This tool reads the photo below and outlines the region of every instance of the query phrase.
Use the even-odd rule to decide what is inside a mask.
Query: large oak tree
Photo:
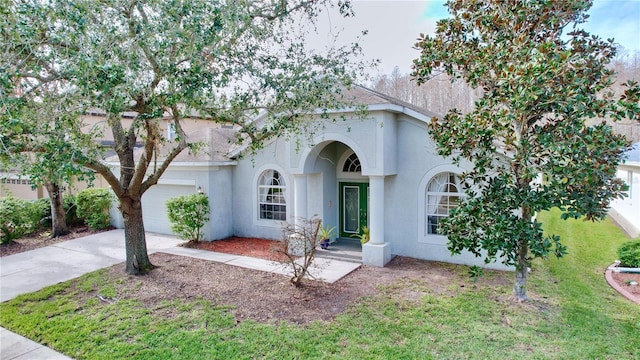
[[[333,2],[329,0],[265,0],[243,1],[209,0],[96,0],[63,1],[2,1],[0,8],[2,62],[0,66],[4,116],[20,122],[12,110],[24,100],[37,95],[42,86],[52,81],[63,81],[68,89],[80,94],[83,107],[92,106],[106,111],[106,130],[112,133],[120,166],[117,174],[97,157],[89,156],[74,160],[104,177],[117,196],[125,227],[126,272],[132,274],[146,273],[153,268],[147,253],[141,205],[142,195],[156,183],[175,157],[185,149],[193,148],[181,126],[181,121],[194,114],[216,122],[230,123],[240,128],[238,140],[259,147],[264,139],[301,129],[305,113],[327,110],[341,105],[340,89],[351,84],[363,65],[351,60],[360,52],[357,42],[347,46],[316,50],[305,44],[305,35],[314,29],[316,18],[327,7],[338,6],[342,16],[353,15],[348,1]],[[173,142],[165,139],[158,120],[166,116],[176,129],[177,137]],[[130,126],[122,121],[122,112],[132,112],[136,114]],[[248,120],[263,112],[268,114],[266,121],[256,124]],[[143,142],[141,156],[134,158],[134,149],[138,142]],[[170,149],[162,159],[155,156],[161,147]]]
[[[438,21],[435,36],[420,35],[416,46],[422,53],[414,62],[413,76],[420,82],[427,81],[436,70],[445,72],[453,78],[462,80],[483,93],[472,112],[465,115],[452,108],[443,119],[433,118],[428,130],[437,143],[440,154],[457,160],[466,159],[473,163],[473,169],[464,175],[466,196],[442,225],[442,231],[449,236],[449,248],[454,254],[466,249],[490,262],[498,260],[516,269],[514,295],[520,300],[526,300],[526,275],[532,259],[553,253],[560,258],[566,251],[558,236],[544,233],[535,216],[536,212],[556,207],[561,208],[563,218],[603,219],[611,200],[622,195],[624,184],[614,176],[628,142],[613,133],[610,127],[603,122],[593,126],[584,125],[586,120],[596,118],[638,118],[640,90],[635,82],[630,82],[624,96],[616,100],[610,90],[615,74],[609,66],[616,53],[614,43],[589,34],[579,27],[587,20],[591,1],[573,0],[554,1],[548,0],[515,1],[493,0],[451,0],[446,3],[451,17]]]

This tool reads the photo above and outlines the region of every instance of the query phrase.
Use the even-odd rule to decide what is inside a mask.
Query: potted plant
[[[366,226],[362,226],[361,231],[359,234],[354,234],[350,236],[355,237],[356,237],[360,239],[360,243],[363,244],[367,243],[369,241],[370,237],[370,229]]]
[[[334,235],[336,227],[321,226],[319,229],[318,234],[318,238],[320,241],[320,245],[322,249],[326,250],[329,246],[330,240]]]

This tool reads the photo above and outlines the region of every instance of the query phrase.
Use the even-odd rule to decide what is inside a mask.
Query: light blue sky
[[[411,1],[377,0],[352,0],[356,14],[355,18],[344,20],[336,15],[325,15],[333,28],[344,29],[346,39],[352,39],[361,29],[366,29],[370,32],[361,43],[367,58],[376,58],[382,61],[378,72],[389,74],[397,64],[403,73],[409,72],[412,61],[419,53],[412,48],[419,33],[434,34],[436,20],[449,16],[442,0]],[[591,17],[584,27],[589,33],[598,35],[604,39],[613,37],[615,41],[631,51],[640,51],[640,0],[595,0],[594,5],[589,12]]]
[[[640,0],[595,0],[593,6],[589,11],[590,17],[584,27],[589,33],[596,34],[605,39],[613,38],[627,49],[633,51],[640,51]],[[429,0],[424,2],[425,4],[423,15],[426,19],[438,19],[449,16],[445,6],[445,0]]]
[[[593,7],[589,10],[590,17],[588,21],[585,25],[585,30],[593,34],[597,34],[603,38],[613,38],[628,50],[633,51],[640,51],[640,0],[595,0]]]

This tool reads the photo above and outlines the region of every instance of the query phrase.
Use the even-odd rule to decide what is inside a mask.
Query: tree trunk
[[[514,295],[518,301],[522,302],[527,301],[526,288],[526,281],[528,270],[529,264],[527,259],[528,255],[528,239],[520,239],[518,242],[518,262],[516,267],[514,289]],[[523,213],[523,219],[526,215],[530,222],[532,218],[528,215],[528,211],[524,210]]]
[[[52,182],[46,182],[45,186],[48,192],[51,206],[52,226],[52,232],[51,237],[53,238],[65,235],[70,233],[66,220],[66,214],[63,205],[63,199],[59,184]]]
[[[120,199],[120,208],[124,222],[126,261],[126,273],[132,275],[142,275],[147,273],[155,267],[150,261],[148,256],[146,242],[145,233],[142,214],[141,199],[134,199],[127,197]]]
[[[526,264],[522,264],[520,260],[518,266],[516,267],[514,288],[514,295],[518,301],[523,302],[527,300],[526,289],[526,280],[528,268]]]

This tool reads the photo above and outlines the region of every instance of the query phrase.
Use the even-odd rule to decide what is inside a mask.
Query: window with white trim
[[[451,210],[458,206],[460,198],[464,196],[458,175],[451,172],[445,172],[434,176],[429,182],[426,189],[426,223],[425,235],[439,235],[439,225],[442,219],[448,216]]]
[[[283,178],[279,172],[275,170],[266,170],[260,175],[258,183],[258,203],[259,219],[286,221],[286,199],[285,201],[286,184]]]
[[[177,132],[175,126],[175,124],[170,122],[167,122],[167,139],[170,140],[174,140],[177,136]]]

